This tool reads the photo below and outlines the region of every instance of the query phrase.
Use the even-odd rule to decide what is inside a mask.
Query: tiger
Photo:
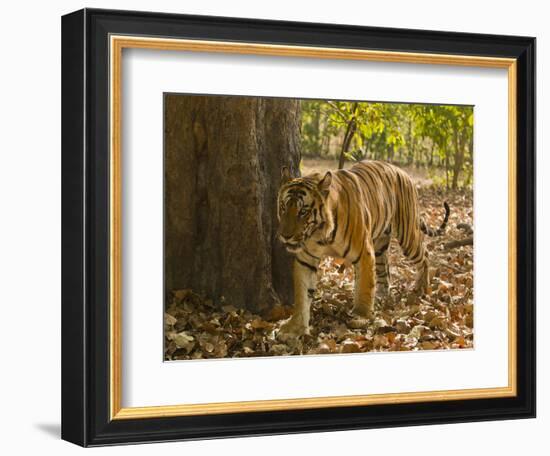
[[[404,255],[418,269],[414,292],[421,294],[427,291],[429,279],[429,266],[428,255],[424,243],[424,235],[438,236],[443,234],[449,219],[450,206],[444,201],[445,216],[438,229],[429,228],[421,217],[417,190],[410,176],[399,167],[383,161],[365,160],[354,164],[351,168],[310,174],[302,177],[292,178],[288,167],[281,168],[281,183],[277,196],[278,239],[293,257],[294,306],[291,317],[282,324],[279,330],[280,335],[301,336],[310,332],[310,308],[316,282],[320,261],[327,256],[343,259],[345,265],[353,265],[355,272],[355,282],[353,302],[353,313],[361,318],[372,319],[376,295],[382,299],[388,295],[390,288],[390,277],[387,252],[392,237],[396,238]]]

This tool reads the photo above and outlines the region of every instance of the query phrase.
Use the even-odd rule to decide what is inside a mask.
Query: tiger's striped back
[[[403,249],[404,255],[414,263],[421,261],[422,250],[421,245],[423,240],[422,231],[423,226],[428,229],[421,219],[417,191],[412,180],[408,174],[401,169],[389,163],[380,161],[363,161],[356,164],[348,170],[339,170],[333,173],[333,182],[337,185],[337,190],[333,195],[341,219],[346,219],[346,213],[355,228],[359,223],[353,219],[364,219],[373,242],[385,236],[390,232],[396,238]],[[445,219],[441,229],[443,230],[448,218],[448,205]],[[347,235],[341,241],[345,243]],[[351,231],[348,235],[355,235]]]

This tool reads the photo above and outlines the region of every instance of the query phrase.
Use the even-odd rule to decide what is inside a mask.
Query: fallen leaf
[[[347,339],[348,340],[343,341],[341,345],[341,352],[344,353],[356,353],[360,352],[360,348],[358,344],[355,341]]]

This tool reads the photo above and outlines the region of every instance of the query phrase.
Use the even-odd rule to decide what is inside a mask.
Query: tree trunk
[[[391,144],[387,146],[387,151],[388,161],[391,163],[395,163],[394,158],[395,152],[395,148],[393,144]]]
[[[414,160],[415,150],[415,146],[413,138],[412,129],[412,121],[413,120],[409,119],[408,124],[408,139],[407,150],[408,154],[407,155],[407,165],[410,166],[413,164]]]
[[[354,103],[352,106],[352,115],[347,125],[339,157],[338,169],[343,169],[345,162],[345,155],[348,150],[356,131],[356,120],[358,103]]]
[[[459,176],[462,169],[464,158],[464,151],[463,142],[461,136],[455,130],[454,137],[455,146],[454,157],[454,164],[452,184],[452,190],[457,189]]]
[[[435,144],[432,140],[429,156],[429,167],[431,168],[433,165],[434,152]]]
[[[371,141],[365,138],[363,139],[364,143],[364,155],[363,159],[369,159],[370,157],[370,152],[369,152],[371,144]]]
[[[314,137],[315,147],[315,154],[320,153],[321,149],[321,140],[322,142],[321,133],[321,113],[320,108],[321,107],[317,106],[314,112],[314,118],[312,123],[314,128],[312,135]]]
[[[468,151],[467,159],[464,159],[468,166],[467,169],[467,174],[465,183],[465,187],[469,187],[472,183],[473,175],[473,156],[472,149],[473,145],[472,145],[471,141],[469,141],[467,147],[467,153]]]
[[[218,96],[198,96],[168,95],[165,99],[165,270],[166,292],[176,289],[190,289],[212,299],[216,304],[224,303],[257,311],[266,309],[280,302],[290,304],[292,300],[292,277],[291,258],[276,239],[277,220],[276,213],[276,200],[282,166],[288,166],[294,175],[299,175],[300,149],[300,109],[298,100]]]
[[[448,191],[449,187],[449,165],[448,150],[445,150],[445,165],[446,183],[446,188]]]

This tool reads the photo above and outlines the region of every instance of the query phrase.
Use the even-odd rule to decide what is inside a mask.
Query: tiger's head
[[[283,167],[281,171],[282,182],[278,194],[278,218],[279,222],[278,237],[289,252],[295,253],[300,251],[307,240],[318,230],[325,230],[332,225],[332,219],[329,208],[328,201],[332,180],[332,175],[330,171],[323,176],[317,173],[299,178],[291,178],[288,167]]]

